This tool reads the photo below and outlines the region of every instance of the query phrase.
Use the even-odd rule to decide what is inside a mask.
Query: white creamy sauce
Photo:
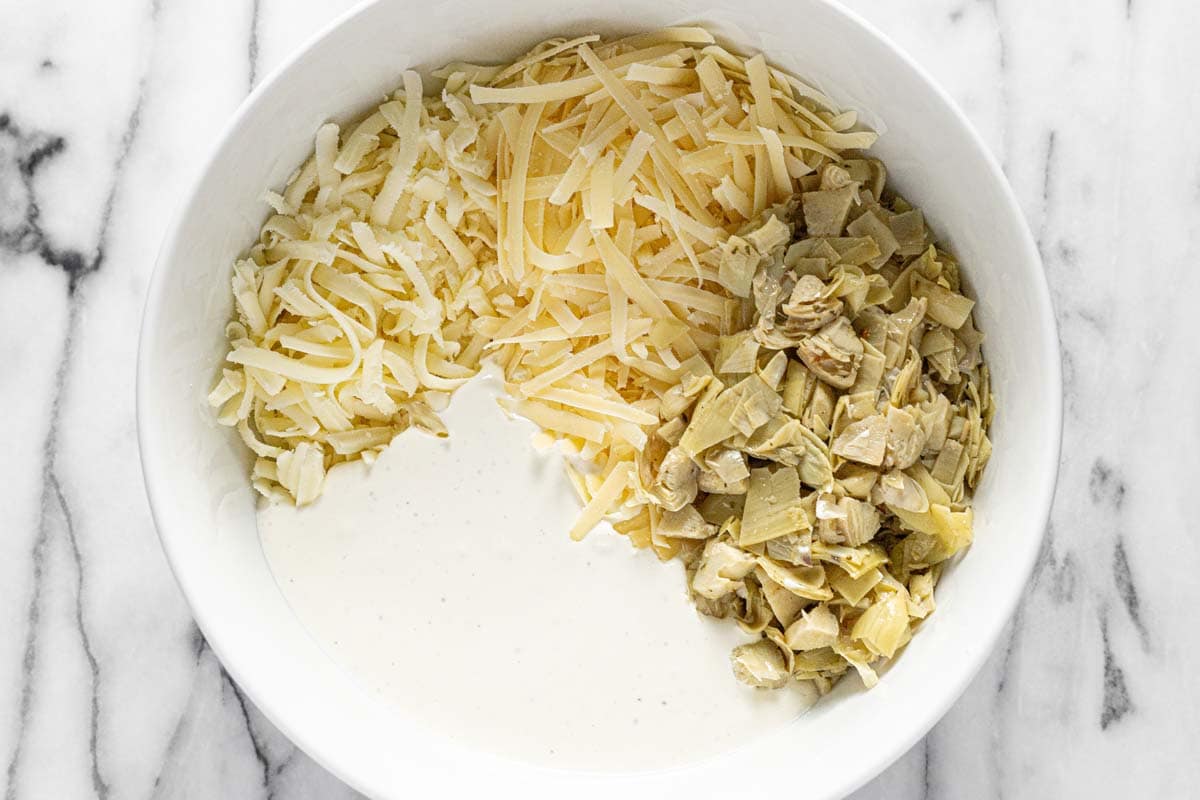
[[[738,684],[731,675],[728,650],[749,638],[732,622],[704,618],[690,606],[680,563],[660,563],[650,551],[638,551],[604,524],[578,544],[566,534],[580,507],[556,453],[538,454],[529,442],[536,428],[524,420],[509,420],[494,402],[500,387],[494,379],[477,379],[458,392],[444,417],[453,435],[447,441],[408,431],[369,469],[359,462],[331,470],[323,498],[302,510],[279,504],[264,507],[257,518],[262,544],[279,586],[295,613],[327,653],[379,698],[459,743],[527,761],[560,767],[613,770],[667,767],[729,750],[797,717],[812,701],[800,688],[760,692]]]

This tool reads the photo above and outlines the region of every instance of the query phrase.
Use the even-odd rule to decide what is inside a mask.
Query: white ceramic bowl
[[[345,15],[262,83],[235,114],[165,239],[149,294],[142,332],[138,378],[138,425],[144,471],[156,524],[177,578],[207,639],[238,683],[273,722],[311,755],[353,786],[374,797],[445,796],[519,785],[526,797],[590,796],[705,797],[726,790],[802,791],[807,798],[839,796],[863,784],[916,742],[953,703],[986,658],[1020,597],[1039,549],[1056,476],[1061,424],[1060,368],[1054,319],[1034,242],[996,162],[953,104],[911,60],[858,17],[823,0],[608,0],[604,2],[441,0],[421,4],[386,0]],[[901,190],[918,204],[958,254],[975,292],[999,409],[993,429],[995,452],[976,501],[976,544],[939,584],[939,609],[875,690],[860,692],[848,681],[805,716],[748,747],[679,769],[635,774],[595,774],[546,769],[457,749],[370,699],[304,630],[278,591],[260,547],[240,442],[214,422],[204,399],[223,351],[232,259],[252,240],[267,212],[259,200],[265,187],[279,187],[312,148],[312,133],[325,119],[352,119],[397,85],[401,68],[431,69],[453,59],[509,59],[548,35],[626,32],[682,22],[703,22],[742,50],[761,50],[775,63],[818,84],[886,130],[876,148]]]

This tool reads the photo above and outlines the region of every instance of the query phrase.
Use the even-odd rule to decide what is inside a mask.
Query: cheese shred
[[[257,456],[252,484],[267,497],[303,504],[319,497],[327,471],[344,460],[373,459],[407,427],[447,435],[436,411],[489,359],[502,369],[511,395],[505,407],[532,420],[573,452],[572,477],[587,505],[571,534],[577,539],[614,512],[627,520],[645,512],[650,495],[637,468],[651,432],[671,417],[672,394],[682,382],[710,374],[721,336],[731,331],[730,302],[744,287],[725,281],[729,242],[758,226],[765,211],[806,188],[802,183],[850,147],[867,147],[874,138],[812,87],[770,68],[761,55],[746,59],[717,46],[704,28],[677,27],[610,41],[594,36],[548,39],[511,64],[494,67],[452,64],[432,74],[444,84],[427,97],[421,75],[408,70],[397,93],[345,131],[329,122],[316,131],[314,152],[281,192],[267,194],[275,212],[233,272],[234,307],[225,366],[209,400],[219,421],[235,428]]]

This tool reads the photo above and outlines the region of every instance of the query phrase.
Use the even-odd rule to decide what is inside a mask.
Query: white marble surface
[[[349,0],[117,0],[101,3],[0,0],[0,413],[6,425],[6,457],[0,463],[0,775],[8,798],[337,798],[355,795],[290,744],[243,698],[199,636],[161,555],[143,493],[136,453],[132,391],[138,320],[152,263],[167,217],[220,127],[256,80],[349,4]],[[1192,678],[1200,659],[1200,550],[1191,502],[1200,473],[1200,366],[1191,337],[1200,280],[1193,258],[1200,243],[1200,49],[1200,6],[1188,0],[930,0],[921,4],[857,0],[850,4],[911,52],[960,103],[1003,163],[1040,245],[1059,313],[1066,382],[1066,433],[1058,495],[1044,557],[1010,630],[969,691],[928,737],[855,797],[1194,797],[1199,780],[1200,692]]]

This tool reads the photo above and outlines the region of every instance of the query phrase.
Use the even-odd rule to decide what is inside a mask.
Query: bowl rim
[[[169,531],[166,498],[170,495],[152,470],[148,452],[153,450],[155,435],[146,419],[150,389],[147,365],[150,335],[160,319],[170,260],[179,247],[185,212],[196,200],[208,171],[255,107],[304,57],[335,31],[387,0],[362,0],[321,26],[268,72],[236,108],[204,156],[174,208],[164,234],[147,288],[139,333],[135,387],[135,410],[140,467],[154,526],[170,568],[199,629],[221,663],[269,721],[319,765],[356,790],[370,796],[375,787],[327,753],[314,738],[269,704],[261,702],[255,679],[236,654],[226,649],[217,621],[210,618],[198,591],[185,577],[186,567]],[[1062,363],[1058,327],[1044,265],[1029,225],[999,162],[960,107],[924,67],[872,23],[837,0],[814,0],[861,29],[907,66],[960,125],[993,181],[997,184],[1007,213],[1019,222],[1019,249],[1031,269],[1036,306],[1033,310],[1045,329],[1038,346],[1043,357],[1049,407],[1044,409],[1050,439],[1039,451],[1047,476],[1036,497],[1026,499],[1041,527],[1017,570],[1022,588],[1028,584],[1044,541],[1059,474],[1063,429]],[[1024,594],[1019,589],[1001,598],[1001,622],[978,639],[987,646],[977,648],[967,668],[958,671],[952,686],[905,725],[904,734],[890,738],[891,745],[863,759],[868,765],[831,783],[832,796],[847,796],[879,775],[922,739],[959,699],[993,652]]]

